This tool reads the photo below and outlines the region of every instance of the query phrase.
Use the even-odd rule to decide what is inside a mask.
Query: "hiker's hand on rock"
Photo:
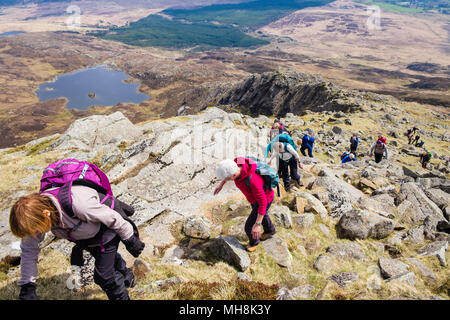
[[[256,240],[260,238],[261,234],[261,225],[255,224],[254,225],[252,229],[252,236],[254,240]]]

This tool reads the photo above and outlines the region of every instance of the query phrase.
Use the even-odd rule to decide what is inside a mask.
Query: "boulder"
[[[406,258],[407,261],[417,267],[420,272],[422,275],[430,280],[436,280],[436,277],[434,273],[428,268],[420,262],[421,261],[415,258]]]
[[[290,211],[288,207],[286,206],[273,206],[268,210],[270,211],[270,215],[274,218],[274,222],[275,224],[283,226],[285,228],[292,228],[292,219]]]
[[[380,215],[391,219],[395,218],[394,209],[396,207],[385,202],[381,202],[371,198],[362,198],[364,197],[360,198],[358,202],[358,206],[361,208]]]
[[[312,186],[312,189],[317,188],[325,188],[328,193],[328,205],[332,211],[328,214],[334,218],[338,218],[342,216],[345,212],[352,210],[352,204],[356,204],[359,199],[365,195],[359,190],[342,180],[334,176],[327,175],[329,176],[321,176],[316,179]]]
[[[88,151],[106,145],[115,141],[132,141],[138,138],[142,131],[136,127],[120,112],[116,112],[108,116],[100,115],[95,115],[74,121],[66,131],[54,144],[54,148],[58,150],[75,148]]]
[[[436,241],[423,247],[418,250],[419,255],[424,256],[435,256],[437,257],[439,261],[441,266],[445,267],[447,266],[445,253],[448,248],[448,241]]]
[[[326,249],[326,253],[327,252],[335,257],[335,258],[340,259],[350,260],[354,259],[361,260],[365,260],[366,258],[364,251],[361,247],[360,245],[353,243],[338,243],[330,246]]]
[[[384,258],[380,258],[379,261],[379,265],[381,272],[381,274],[385,280],[393,277],[395,277],[406,274],[409,270],[409,266],[406,264],[396,259]]]
[[[326,279],[331,280],[338,284],[340,287],[344,287],[349,284],[357,280],[358,278],[358,273],[356,272],[341,272],[343,273],[334,274]]]
[[[352,211],[345,213],[340,219],[337,225],[337,231],[338,237],[352,240],[359,239],[365,239],[369,238],[378,239],[382,239],[387,237],[393,232],[395,224],[393,220],[379,216],[379,215],[363,210],[352,210]]]
[[[263,242],[262,245],[267,254],[271,256],[279,266],[283,267],[290,268],[292,264],[292,257],[287,246],[286,242],[277,236],[273,236],[273,237]]]
[[[210,238],[211,234],[212,222],[207,219],[208,218],[197,216],[191,216],[186,219],[183,224],[183,231],[186,236],[193,238],[202,239],[206,239]]]
[[[449,207],[450,207],[450,194],[441,190],[442,189],[435,188],[431,188],[433,189],[428,189],[424,190],[425,195],[432,201],[441,209],[444,210],[444,208]]]
[[[408,272],[406,273],[397,275],[392,277],[388,279],[386,279],[386,282],[391,282],[396,281],[405,282],[412,286],[416,285],[415,284],[415,276],[414,272]]]
[[[330,257],[327,255],[321,254],[323,255],[318,256],[314,264],[314,269],[315,269],[320,272],[328,273],[332,271],[336,266],[336,262]]]
[[[222,259],[226,262],[236,267],[241,271],[245,271],[249,266],[251,261],[245,249],[239,242],[236,238],[230,236],[222,237],[222,236],[213,240],[211,247],[212,251],[218,258]]]
[[[281,287],[278,291],[276,300],[295,300],[294,296],[293,296],[291,291],[287,288],[285,287]]]
[[[315,215],[311,213],[303,213],[305,214],[295,215],[292,217],[293,223],[298,225],[302,228],[310,228],[314,223],[315,219]]]
[[[310,285],[303,285],[294,288],[291,290],[290,290],[293,297],[297,299],[310,299],[311,297],[312,292],[314,291],[314,287]]]
[[[405,200],[408,200],[411,204],[408,211],[407,210],[408,217],[406,217],[411,223],[415,224],[423,221],[428,216],[433,216],[437,218],[444,219],[443,214],[441,210],[434,202],[430,200],[420,188],[414,183],[408,182],[409,183],[402,184],[400,189],[400,193],[397,200],[396,199],[397,203],[401,203]]]
[[[295,192],[294,195],[296,196],[296,201],[301,202],[301,200],[297,200],[298,199],[303,199],[307,201],[307,205],[304,207],[304,211],[317,213],[321,218],[323,218],[327,216],[328,212],[327,210],[321,202],[311,194],[306,192]]]
[[[146,262],[140,259],[136,259],[134,262],[133,267],[133,273],[136,278],[138,281],[144,278],[151,270],[151,265]]]

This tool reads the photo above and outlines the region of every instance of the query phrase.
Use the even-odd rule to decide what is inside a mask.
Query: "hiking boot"
[[[266,233],[264,232],[261,236],[260,240],[263,241],[264,241],[272,237],[276,232],[277,231],[273,231],[273,232]]]
[[[137,281],[131,269],[127,269],[127,272],[124,278],[124,283],[126,288],[132,288],[136,285]]]
[[[290,190],[290,183],[284,183],[284,188],[286,192],[289,192]]]
[[[257,249],[258,245],[250,246],[249,244],[247,247],[246,245],[246,250],[249,252],[253,252]]]

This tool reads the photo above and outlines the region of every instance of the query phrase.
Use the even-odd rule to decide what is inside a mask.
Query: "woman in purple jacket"
[[[90,187],[73,185],[71,192],[74,217],[66,214],[55,197],[49,193],[33,194],[20,198],[12,207],[9,220],[12,233],[21,238],[21,278],[19,282],[21,288],[19,299],[24,300],[37,300],[35,281],[38,274],[37,265],[39,250],[39,243],[43,240],[45,233],[50,231],[57,237],[71,240],[76,243],[72,251],[71,265],[82,265],[82,251],[87,250],[95,259],[94,282],[100,286],[107,295],[110,300],[130,300],[126,287],[131,287],[136,283],[131,269],[127,268],[126,263],[117,251],[120,241],[124,243],[128,251],[137,258],[146,245],[137,238],[137,230],[131,220],[127,219],[120,202],[117,209],[113,210],[104,204],[100,203],[99,193]]]

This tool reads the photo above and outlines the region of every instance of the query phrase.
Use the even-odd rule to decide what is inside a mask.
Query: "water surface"
[[[55,81],[42,84],[37,91],[36,94],[41,101],[46,101],[57,98],[66,97],[69,101],[66,105],[68,109],[74,109],[85,110],[91,106],[112,106],[121,102],[128,103],[140,103],[149,99],[148,95],[136,91],[140,83],[125,83],[123,80],[130,78],[123,71],[110,69],[105,66],[97,66],[77,71],[73,73],[61,75]]]

